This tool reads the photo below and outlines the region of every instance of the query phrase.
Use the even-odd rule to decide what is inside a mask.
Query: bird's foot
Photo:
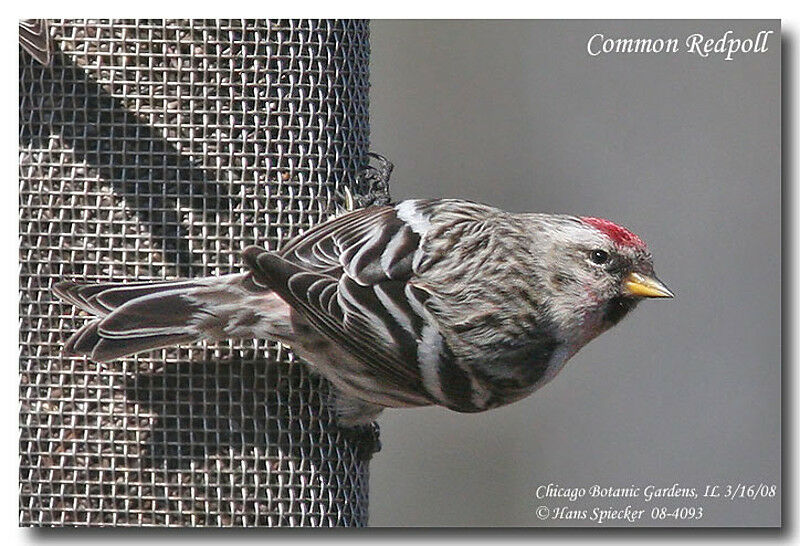
[[[376,421],[371,423],[360,425],[350,428],[343,428],[342,431],[348,440],[352,442],[360,460],[370,461],[374,454],[380,452],[382,448],[380,437],[380,428]]]
[[[373,152],[366,153],[369,162],[358,172],[353,188],[345,187],[339,194],[340,200],[344,203],[344,207],[347,212],[375,205],[385,205],[390,203],[389,182],[394,165],[383,156]]]

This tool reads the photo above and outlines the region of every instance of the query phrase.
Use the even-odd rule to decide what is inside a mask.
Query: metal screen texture
[[[86,319],[56,299],[48,288],[60,279],[121,280],[191,277],[240,271],[239,251],[252,243],[275,249],[303,229],[330,216],[345,186],[358,193],[356,175],[368,149],[369,30],[367,21],[143,20],[69,20],[50,22],[56,50],[52,64],[45,68],[21,51],[19,77],[20,273],[20,457],[19,522],[27,526],[280,526],[362,525],[367,524],[368,458],[351,432],[338,427],[326,405],[328,388],[280,346],[257,339],[158,351],[106,364],[61,354],[63,343]]]

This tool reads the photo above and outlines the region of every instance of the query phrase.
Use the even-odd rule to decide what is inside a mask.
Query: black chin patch
[[[603,318],[603,321],[610,326],[614,326],[632,310],[637,305],[638,301],[634,298],[618,296],[608,302]]]

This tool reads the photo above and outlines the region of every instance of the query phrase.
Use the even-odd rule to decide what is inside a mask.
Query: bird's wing
[[[385,206],[368,208],[345,215],[316,227],[291,242],[280,253],[271,253],[257,247],[249,247],[244,254],[245,262],[253,273],[253,281],[273,289],[312,324],[334,342],[345,348],[360,361],[369,375],[402,389],[425,393],[421,368],[425,366],[425,343],[434,344],[441,341],[424,306],[430,294],[414,285],[413,261],[420,244],[421,233],[398,215],[396,208]]]
[[[318,226],[289,242],[277,255],[310,271],[327,273],[336,276],[345,274],[363,286],[390,280],[408,280],[412,274],[412,262],[414,254],[419,248],[420,236],[405,222],[398,217],[395,207],[381,206],[363,209],[339,217]]]

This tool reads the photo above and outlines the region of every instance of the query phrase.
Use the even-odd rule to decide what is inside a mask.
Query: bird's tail
[[[24,19],[19,21],[19,37],[20,45],[39,62],[43,65],[49,65],[53,55],[53,47],[50,36],[47,20],[43,19]]]
[[[231,338],[271,338],[281,340],[288,339],[291,332],[290,308],[275,292],[249,283],[250,272],[216,277],[179,281],[120,283],[86,283],[66,281],[57,284],[52,288],[58,297],[95,316],[68,340],[64,351],[70,354],[88,355],[92,360],[103,362],[145,351],[180,344],[206,340],[212,341]]]

